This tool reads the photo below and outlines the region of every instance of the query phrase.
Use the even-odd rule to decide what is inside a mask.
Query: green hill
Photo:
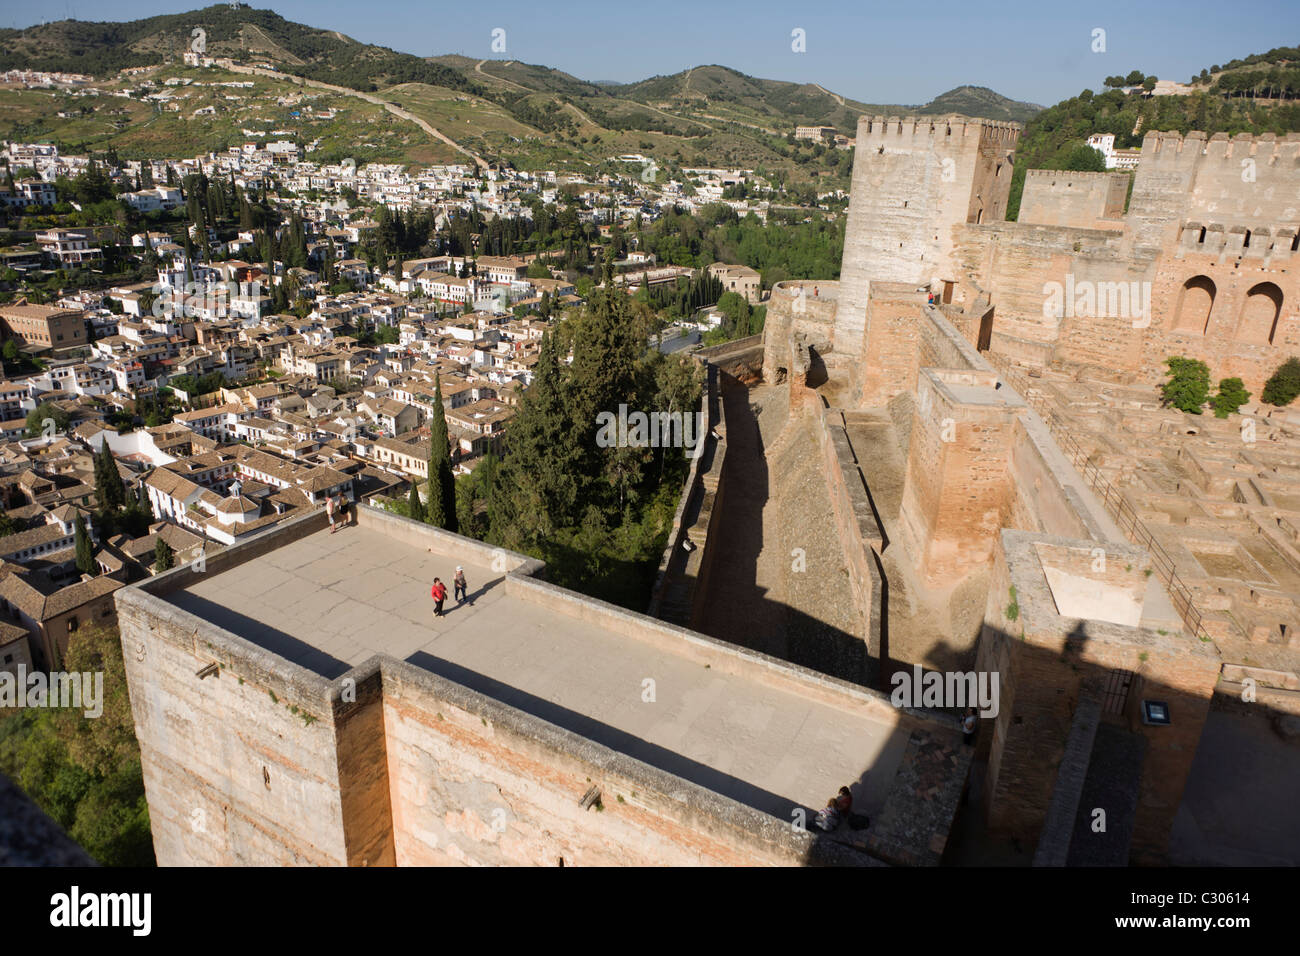
[[[319,30],[283,19],[272,11],[220,4],[193,11],[119,23],[66,20],[0,33],[0,70],[24,67],[43,70],[58,70],[103,76],[125,68],[162,63],[189,50],[194,29],[204,30],[207,54],[216,57],[229,56],[239,60],[264,59],[298,75],[367,91],[402,82],[420,82],[462,90],[478,89],[460,70],[385,48],[361,43],[338,32]]]
[[[1037,108],[977,87],[959,87],[918,108],[850,100],[817,84],[761,79],[713,64],[629,84],[593,83],[542,65],[450,55],[421,58],[286,20],[272,11],[223,5],[120,23],[92,23],[68,20],[17,30],[0,30],[0,69],[22,67],[93,74],[105,85],[122,68],[166,64],[175,71],[196,30],[202,29],[205,54],[247,64],[267,62],[283,73],[332,83],[363,92],[382,91],[479,155],[529,168],[591,168],[626,153],[642,153],[667,166],[727,164],[759,169],[779,182],[813,184],[822,189],[846,186],[851,153],[787,139],[796,125],[826,125],[852,135],[860,114],[959,113],[1003,119],[1024,117]],[[256,100],[272,94],[269,85],[237,109],[215,96],[216,119],[188,117],[199,103],[186,103],[185,119],[150,115],[130,100],[68,128],[54,113],[68,111],[67,93],[9,92],[5,133],[97,148],[120,145],[133,154],[148,149],[187,151],[238,140],[247,117],[265,119],[287,112]],[[443,152],[436,144],[368,128],[358,137],[358,155],[406,156],[416,163]],[[374,126],[373,117],[361,108],[353,111],[356,122]]]
[[[966,116],[1026,123],[1045,108],[1036,104],[1011,100],[986,87],[961,86],[942,94],[916,110],[923,115],[936,115],[954,113]]]

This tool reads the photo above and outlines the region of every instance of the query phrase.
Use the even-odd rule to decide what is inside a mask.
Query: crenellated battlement
[[[1193,131],[1184,136],[1175,132],[1150,131],[1144,137],[1141,149],[1141,167],[1151,168],[1194,167],[1203,162],[1222,162],[1252,158],[1259,164],[1300,166],[1300,133],[1290,133],[1282,138],[1270,133],[1254,136],[1245,132],[1232,137],[1222,131],[1209,137],[1202,131]]]
[[[1023,128],[1020,123],[971,118],[953,114],[944,116],[863,116],[858,120],[857,145],[860,150],[864,144],[885,145],[910,145],[928,142],[934,145],[996,145],[1014,147]]]
[[[1297,230],[1293,224],[1252,225],[1213,222],[1187,221],[1180,228],[1178,250],[1183,255],[1237,256],[1243,259],[1290,259],[1295,252]]]
[[[1117,174],[1113,171],[1096,172],[1090,171],[1079,171],[1040,169],[1031,169],[1026,171],[1027,178],[1038,180],[1066,180],[1082,182],[1104,182]]]

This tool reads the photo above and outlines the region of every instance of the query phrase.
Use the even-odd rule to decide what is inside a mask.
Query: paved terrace
[[[802,693],[798,681],[763,679],[764,666],[714,669],[701,664],[697,655],[666,650],[663,637],[640,639],[577,617],[580,602],[535,597],[544,587],[563,596],[569,593],[527,581],[510,583],[484,563],[482,548],[461,559],[387,534],[376,520],[364,517],[360,525],[312,533],[168,594],[167,601],[329,679],[379,653],[405,660],[633,757],[787,821],[794,807],[818,808],[843,784],[851,784],[858,808],[877,817],[905,754],[912,729],[892,722],[888,708],[876,719],[867,705],[836,707],[833,694]],[[457,562],[465,566],[471,601],[459,607],[449,596],[446,617],[435,620],[429,590],[435,574],[449,585]],[[655,702],[643,701],[643,681],[655,681]]]

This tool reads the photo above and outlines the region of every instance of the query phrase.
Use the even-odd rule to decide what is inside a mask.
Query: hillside
[[[1300,46],[1296,47],[1278,47],[1261,54],[1255,54],[1242,58],[1234,59],[1222,65],[1214,65],[1203,70],[1189,82],[1201,86],[1212,85],[1224,77],[1276,68],[1295,68],[1300,65]]]
[[[179,62],[197,28],[204,30],[204,53],[246,64],[268,63],[280,72],[380,95],[482,156],[524,168],[592,168],[626,152],[652,156],[660,166],[733,165],[753,168],[781,183],[846,187],[852,153],[788,141],[796,125],[827,125],[851,136],[862,113],[957,112],[1001,119],[1026,117],[1037,108],[977,87],[959,87],[920,107],[870,104],[848,99],[819,85],[755,78],[715,64],[629,84],[597,84],[548,67],[511,60],[480,60],[454,55],[420,58],[286,20],[272,11],[216,5],[199,10],[120,23],[55,22],[20,30],[0,30],[0,70],[19,67],[93,74],[106,92],[125,86],[114,77],[124,67],[158,66],[168,76],[183,74],[195,81],[178,117],[165,115],[132,99],[91,107],[58,91],[6,89],[0,134],[55,141],[73,150],[117,148],[124,156],[157,149],[160,154],[187,155],[241,141],[250,129],[300,127],[304,145],[324,134],[321,153],[332,155],[354,142],[354,156],[424,162],[450,154],[446,145],[410,129],[386,130],[378,111],[353,101],[348,124],[335,131],[315,128],[274,103],[287,90],[275,82],[259,83],[256,93],[240,94],[239,106],[214,93],[196,100],[204,75],[183,70]],[[334,96],[318,104],[340,110],[345,104]],[[207,105],[216,109],[216,116],[190,114]]]
[[[920,108],[916,112],[927,115],[937,115],[953,113],[968,116],[998,120],[1026,123],[1045,108],[1040,105],[1011,100],[986,87],[961,86],[942,94]]]
[[[177,78],[187,83],[175,88],[169,109],[138,99],[112,95],[126,85],[121,82],[102,83],[102,96],[80,96],[60,90],[0,88],[0,138],[57,143],[65,152],[80,153],[113,150],[124,159],[192,156],[267,137],[274,131],[285,131],[309,151],[309,159],[326,162],[341,160],[432,163],[460,161],[455,150],[429,137],[412,123],[397,121],[380,106],[347,95],[302,89],[287,78],[250,77],[222,70],[172,66],[137,78]],[[232,88],[221,84],[251,82],[253,88]]]
[[[204,30],[208,56],[229,56],[238,60],[265,59],[297,75],[367,91],[400,82],[422,82],[463,90],[476,88],[462,72],[421,58],[357,41],[333,31],[319,30],[286,20],[271,10],[233,9],[223,4],[184,13],[164,15],[122,23],[64,20],[18,30],[0,31],[0,70],[22,67],[106,75],[124,68],[162,63],[166,57],[178,57],[189,48],[194,29]]]

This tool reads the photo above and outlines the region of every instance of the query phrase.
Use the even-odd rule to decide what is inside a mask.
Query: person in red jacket
[[[435,616],[439,617],[443,616],[443,605],[446,595],[446,589],[439,578],[435,577],[430,594],[435,601]]]

